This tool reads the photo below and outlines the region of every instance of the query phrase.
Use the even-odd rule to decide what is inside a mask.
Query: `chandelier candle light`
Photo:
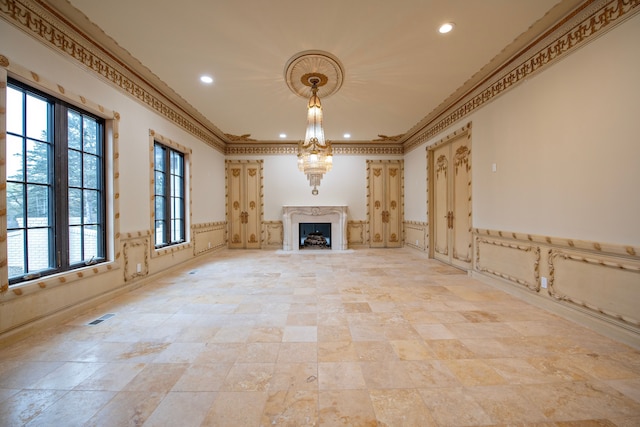
[[[299,53],[290,58],[285,67],[285,80],[291,91],[297,95],[308,99],[307,125],[305,139],[298,143],[298,168],[306,175],[314,195],[318,194],[318,187],[324,174],[331,170],[333,157],[331,142],[325,140],[323,125],[323,114],[320,96],[325,98],[337,92],[342,85],[344,73],[342,65],[338,59],[328,52],[316,50],[307,50]]]
[[[318,94],[318,85],[321,84],[323,76],[313,73],[309,75],[307,80],[311,86],[312,95],[309,100],[308,105],[307,126],[306,131],[305,140],[298,143],[298,166],[299,170],[306,174],[308,180],[311,186],[313,186],[312,194],[317,195],[319,185],[324,174],[331,170],[333,157],[331,143],[325,140],[322,124],[323,120],[322,106]]]

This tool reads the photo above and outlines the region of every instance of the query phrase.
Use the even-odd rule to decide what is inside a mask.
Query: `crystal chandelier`
[[[312,192],[313,196],[318,194],[317,186],[319,186],[322,178],[325,173],[331,170],[332,166],[332,150],[331,143],[325,140],[322,124],[322,108],[319,96],[317,94],[318,86],[322,81],[321,76],[313,75],[307,79],[311,86],[312,94],[308,103],[307,128],[304,142],[300,141],[298,144],[298,166],[299,170],[306,174],[310,184],[313,188]]]

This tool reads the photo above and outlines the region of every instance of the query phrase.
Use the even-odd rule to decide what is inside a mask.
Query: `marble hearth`
[[[347,218],[348,206],[283,206],[283,250],[288,251],[299,251],[299,223],[331,223],[331,233],[332,239],[331,250],[347,250]]]

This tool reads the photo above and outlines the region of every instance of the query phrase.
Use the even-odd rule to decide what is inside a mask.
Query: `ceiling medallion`
[[[287,62],[285,66],[284,73],[285,80],[289,88],[294,94],[307,99],[312,96],[312,91],[313,81],[318,80],[316,84],[317,90],[317,95],[323,99],[335,93],[341,88],[344,77],[344,69],[342,63],[333,55],[327,52],[319,50],[307,50],[293,55]]]

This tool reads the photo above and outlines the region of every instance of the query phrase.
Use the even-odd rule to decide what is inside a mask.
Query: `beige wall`
[[[640,81],[638,75],[640,68],[640,14],[525,82],[473,115],[473,199],[474,227],[514,231],[611,243],[640,245],[640,189],[640,141],[636,127],[639,109]],[[491,171],[491,163],[497,163],[497,173]]]

